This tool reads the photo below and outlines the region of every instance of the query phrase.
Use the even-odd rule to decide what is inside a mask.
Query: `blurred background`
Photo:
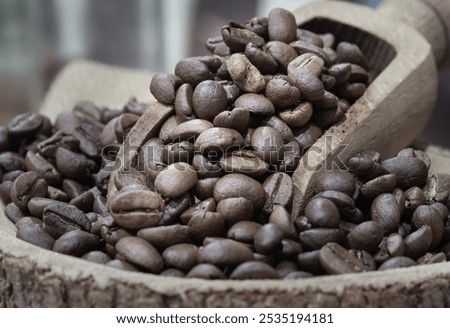
[[[51,82],[65,63],[76,58],[86,58],[110,64],[154,71],[172,72],[177,61],[184,57],[206,54],[205,42],[207,38],[220,34],[221,27],[231,21],[243,22],[255,16],[266,16],[271,8],[278,7],[294,9],[309,0],[110,0],[0,0],[0,125],[6,124],[11,117],[21,112],[37,110]],[[439,98],[431,121],[420,139],[450,148],[450,70],[440,72]],[[360,0],[355,2],[374,7],[382,0]]]

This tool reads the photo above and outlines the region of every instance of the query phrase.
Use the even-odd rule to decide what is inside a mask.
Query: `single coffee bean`
[[[423,189],[425,197],[428,202],[432,202],[436,201],[450,206],[450,174],[432,174],[427,178],[427,182]]]
[[[399,204],[400,210],[400,211],[402,214],[405,208],[405,204],[406,200],[404,192],[399,188],[395,188],[392,192],[392,193],[396,199],[398,204]]]
[[[294,172],[298,165],[300,160],[301,154],[301,150],[299,145],[297,141],[292,141],[284,145],[284,156],[281,164],[279,168],[280,172],[290,173]]]
[[[383,167],[387,169],[391,174],[395,174],[397,177],[397,186],[403,190],[405,190],[414,186],[422,187],[426,184],[428,172],[427,168],[424,162],[418,158],[406,157],[394,157],[389,159],[388,159],[383,162]]]
[[[244,25],[245,28],[256,33],[265,39],[269,38],[268,37],[268,18],[266,17],[254,17],[246,22]]]
[[[170,277],[172,277],[182,278],[186,277],[186,274],[182,271],[177,269],[171,268],[164,270],[158,274],[161,276]]]
[[[0,170],[4,172],[4,173],[19,170],[25,171],[26,169],[25,161],[24,160],[19,154],[11,152],[5,152],[0,154]]]
[[[293,182],[291,177],[285,173],[279,172],[271,175],[264,180],[263,186],[266,195],[265,199],[264,210],[267,213],[271,213],[276,207],[280,205],[285,207],[286,209],[290,209],[292,202],[294,189],[293,188]]]
[[[399,256],[403,256],[405,252],[405,243],[401,235],[397,233],[393,234],[392,234],[387,238],[386,243],[386,247],[388,252],[390,256],[395,257]]]
[[[255,248],[257,252],[265,254],[269,253],[275,250],[281,243],[285,235],[284,231],[276,224],[269,223],[262,226],[258,231],[255,236],[254,243]]]
[[[47,193],[48,186],[45,180],[36,172],[31,171],[22,174],[16,179],[11,187],[11,199],[20,210],[25,211],[28,209],[28,203],[32,198],[37,197],[45,197]]]
[[[194,241],[198,244],[202,243],[206,237],[219,237],[225,235],[225,220],[221,214],[216,212],[198,211],[193,213],[188,223],[188,227],[190,227],[191,231],[191,236]]]
[[[343,231],[339,229],[321,228],[312,228],[314,229],[307,230],[300,233],[299,236],[301,245],[306,249],[313,250],[318,250],[322,248],[326,244],[330,242],[341,244],[344,242],[345,235]]]
[[[356,214],[355,202],[353,198],[344,193],[337,191],[328,190],[315,195],[314,198],[320,197],[321,198],[325,198],[333,202],[337,207],[339,211],[340,216],[342,220],[346,220],[352,222],[354,221]]]
[[[295,139],[299,144],[302,150],[310,149],[308,148],[313,145],[323,134],[322,130],[316,124],[310,123],[308,123],[303,126],[293,131]]]
[[[336,83],[336,79],[332,76],[326,74],[322,74],[320,78],[321,78],[321,80],[324,85],[324,89],[327,91],[329,91],[333,89]]]
[[[369,181],[380,176],[385,175],[390,173],[386,168],[379,163],[369,158],[363,157],[351,157],[347,163],[350,172],[359,178],[364,181]]]
[[[323,98],[325,90],[322,82],[314,73],[314,72],[306,68],[297,68],[294,70],[288,70],[288,74],[289,78],[293,81],[295,86],[299,89],[305,99],[311,101],[319,101]]]
[[[288,75],[291,71],[291,75],[295,75],[295,70],[300,69],[306,69],[312,71],[318,78],[321,75],[324,67],[324,60],[318,56],[310,52],[308,52],[299,56],[289,63],[288,68]]]
[[[227,234],[227,238],[235,240],[244,243],[253,244],[255,237],[256,233],[261,229],[262,225],[258,223],[251,221],[240,221],[235,224],[228,230]]]
[[[283,278],[288,274],[292,272],[299,271],[298,266],[295,262],[291,261],[280,261],[275,267],[275,268],[279,275],[281,279],[285,279]]]
[[[364,267],[363,263],[344,248],[338,244],[331,242],[322,247],[319,253],[319,259],[320,263],[325,270],[329,274],[334,274],[355,273],[364,271]]]
[[[340,170],[334,170],[332,171],[322,171],[316,174],[314,180],[314,189],[317,193],[330,190],[344,192],[342,193],[346,194],[351,197],[354,195],[356,188],[355,178],[349,172]]]
[[[196,138],[203,132],[213,127],[212,123],[206,120],[200,119],[192,119],[194,120],[187,121],[180,124],[173,128],[170,139],[175,140],[189,140],[192,138]]]
[[[217,266],[207,263],[203,263],[196,266],[190,270],[186,276],[188,278],[209,279],[207,280],[221,279],[225,279],[225,275],[224,274]]]
[[[198,179],[197,175],[193,167],[186,163],[179,162],[181,163],[170,164],[167,168],[160,172],[156,178],[155,183],[155,189],[165,197],[174,198],[178,197],[184,194],[189,190],[193,188],[196,184]]]
[[[232,53],[240,52],[244,52],[247,44],[251,43],[258,47],[262,47],[265,42],[263,38],[257,34],[251,31],[246,29],[233,26],[231,24],[224,26],[221,30],[222,38],[224,42],[230,49]]]
[[[379,223],[383,228],[386,233],[390,233],[395,231],[400,223],[400,219],[401,215],[400,207],[395,197],[391,194],[382,194],[375,198],[371,206],[370,212],[370,216],[373,221]]]
[[[349,253],[355,257],[362,262],[363,266],[363,271],[375,271],[376,269],[376,264],[374,259],[372,255],[366,251],[364,250],[349,250]]]
[[[128,271],[135,272],[139,271],[136,267],[125,261],[117,259],[116,259],[109,261],[106,265],[106,266],[114,268],[125,271]]]
[[[286,73],[287,71],[288,64],[298,56],[297,52],[288,44],[284,42],[280,41],[269,41],[266,45],[267,52],[275,59],[279,66],[281,73]]]
[[[300,55],[307,53],[311,53],[319,57],[324,60],[326,66],[330,66],[332,64],[331,63],[330,59],[322,48],[310,43],[305,42],[301,40],[297,40],[290,43],[288,44]]]
[[[339,227],[340,216],[339,211],[336,205],[332,201],[325,198],[313,198],[307,205],[305,209],[305,214],[309,221],[313,226],[324,228],[335,228]]]
[[[426,225],[431,228],[432,236],[432,241],[430,247],[432,250],[439,245],[442,240],[444,232],[444,218],[440,212],[434,207],[430,205],[420,205],[414,212],[412,218],[412,222],[415,227],[419,228]]]
[[[417,260],[418,264],[432,264],[437,263],[446,262],[447,260],[445,253],[441,252],[439,253],[434,254],[432,253],[427,253],[423,256],[421,257]]]
[[[220,178],[208,178],[204,179],[199,179],[193,191],[194,192],[194,196],[198,198],[200,200],[204,200],[213,197],[213,194],[215,185]]]
[[[180,219],[182,223],[187,225],[193,214],[199,211],[203,212],[207,211],[208,212],[214,212],[216,209],[216,202],[214,198],[210,198],[203,201],[199,202],[194,205],[190,207],[181,214]]]
[[[409,267],[417,265],[417,262],[412,259],[408,257],[400,256],[396,257],[394,257],[389,259],[382,264],[378,269],[380,271],[388,270],[392,269],[403,268]]]
[[[225,220],[226,224],[229,226],[242,221],[250,220],[253,215],[254,209],[251,201],[246,198],[242,197],[235,198],[230,198],[224,199],[217,204],[217,212],[221,214]]]
[[[17,222],[22,218],[27,215],[28,212],[27,211],[23,211],[14,203],[12,202],[8,204],[5,207],[4,211],[6,216],[9,220],[15,224]]]
[[[293,108],[280,111],[279,114],[280,118],[290,127],[295,128],[299,128],[303,126],[308,123],[312,116],[313,112],[311,103],[307,102],[304,102],[299,104]]]
[[[7,127],[8,129],[9,138],[12,139],[17,138],[22,139],[34,136],[41,130],[43,123],[43,116],[39,114],[33,113],[24,113],[16,116],[9,122]]]
[[[260,157],[265,161],[274,164],[278,163],[283,157],[284,153],[284,149],[283,147],[284,143],[282,138],[280,134],[274,128],[268,127],[258,127],[253,133],[251,139],[251,144],[253,148]]]
[[[298,254],[303,252],[303,249],[300,243],[291,239],[284,238],[281,242],[281,247],[280,247],[276,250],[275,255],[278,259],[279,258],[286,260],[295,260],[298,255]]]
[[[292,131],[288,125],[281,119],[276,116],[271,117],[263,120],[262,123],[263,124],[274,129],[279,133],[282,138],[284,142],[290,142],[294,140],[294,136]]]
[[[186,58],[188,59],[183,59],[179,61],[176,65],[175,70],[175,74],[183,81],[190,84],[194,87],[203,81],[208,80],[213,80],[213,75],[211,71],[206,64],[198,60],[191,58]]]
[[[157,250],[150,244],[145,240],[138,237],[125,237],[118,241],[115,247],[118,253],[127,261],[133,264],[137,265],[146,269],[153,273],[158,273],[162,271],[164,267],[164,262],[161,256]]]
[[[174,130],[178,125],[182,123],[182,121],[177,115],[173,115],[164,121],[159,131],[159,138],[164,142],[162,143],[167,143],[173,140],[172,135],[172,134]]]
[[[327,91],[325,91],[324,96],[320,101],[314,103],[314,106],[321,109],[335,109],[338,104],[339,99],[333,94]]]
[[[250,114],[249,110],[245,108],[241,108],[237,107],[230,111],[224,111],[220,113],[214,118],[213,122],[215,127],[221,127],[230,128],[238,131],[242,131],[246,129],[248,125],[250,118]]]
[[[274,210],[270,215],[269,219],[269,223],[275,224],[283,230],[285,237],[294,240],[298,240],[298,235],[293,222],[291,221],[290,214],[286,209],[285,207],[281,206],[277,206]]]
[[[112,260],[110,256],[103,252],[99,251],[90,251],[82,256],[82,259],[94,263],[101,264],[105,265]]]
[[[367,182],[360,188],[360,192],[363,197],[370,199],[372,199],[383,193],[388,193],[394,190],[397,183],[397,177],[393,174],[387,174],[389,175],[384,175],[371,180]]]
[[[182,84],[181,80],[176,76],[172,74],[158,73],[153,76],[150,85],[150,91],[157,100],[163,104],[168,105],[172,105],[175,100],[176,89]]]
[[[413,259],[417,259],[419,257],[423,255],[429,250],[433,240],[433,235],[431,227],[427,225],[422,225],[419,229],[409,235],[404,239],[405,247],[405,255]]]
[[[227,128],[215,127],[204,131],[200,134],[194,144],[196,151],[199,151],[205,154],[211,153],[218,154],[224,153],[235,148],[242,146],[244,142],[242,135],[238,131]]]
[[[306,216],[302,215],[294,219],[294,224],[296,228],[298,233],[311,229],[313,227],[311,223],[309,221]]]
[[[146,190],[148,189],[147,180],[145,175],[137,170],[133,168],[127,169],[121,169],[114,174],[113,179],[114,185],[119,192],[123,189],[134,185],[136,187],[132,189]]]
[[[269,164],[258,157],[256,152],[248,150],[244,150],[240,151],[236,151],[220,160],[220,165],[226,173],[235,173],[244,174],[254,178],[258,177],[265,174],[269,171]]]
[[[7,173],[4,174],[2,178],[2,182],[6,182],[8,181],[13,182],[21,175],[25,173],[25,172],[21,170],[17,170],[15,171],[11,171]]]
[[[284,9],[278,8],[274,8],[269,12],[268,19],[268,31],[269,39],[273,41],[280,41],[284,42],[289,43],[295,40],[297,36],[297,26],[294,15],[290,12]]]
[[[64,254],[69,255],[76,256],[80,256],[88,252],[96,249],[100,246],[100,242],[97,236],[94,235],[85,231],[77,230],[67,232],[54,242],[53,251]]]
[[[179,162],[183,162],[190,163],[194,154],[194,145],[190,142],[186,141],[183,141],[172,144],[166,145],[163,149],[163,159],[165,163],[169,165],[175,163]]]
[[[237,107],[247,109],[252,113],[256,115],[265,116],[272,116],[275,112],[275,108],[273,103],[267,98],[260,94],[252,93],[245,93],[236,99],[234,106]]]
[[[115,131],[116,137],[119,142],[123,142],[123,141],[127,136],[138,120],[139,116],[134,114],[128,113],[124,113],[119,116],[114,127]],[[82,145],[81,140],[80,142],[80,151],[82,147]],[[75,131],[74,134],[75,136]]]
[[[29,225],[36,225],[41,226],[43,222],[39,219],[31,216],[27,216],[22,218],[15,223],[15,227],[16,227],[18,231],[21,227]]]
[[[426,200],[425,197],[424,192],[418,187],[412,187],[410,188],[404,192],[404,199],[405,197],[404,205],[404,209],[407,215],[410,217],[415,210],[420,206],[424,204]]]
[[[193,95],[193,107],[196,117],[200,119],[204,119],[212,122],[216,115],[225,110],[227,105],[227,96],[225,90],[222,85],[214,81],[207,80],[200,83],[198,85],[195,89]]]
[[[57,149],[60,147],[68,149],[72,151],[76,151],[79,146],[79,141],[71,135],[66,135],[61,131],[57,131],[56,133],[47,139],[38,143],[37,147],[40,154],[47,158],[55,158]]]
[[[222,166],[209,160],[208,157],[204,156],[200,154],[195,154],[192,161],[192,165],[195,170],[196,171],[199,178],[208,178],[221,177],[225,174],[224,173]]]
[[[297,262],[300,269],[314,274],[322,274],[324,273],[324,269],[323,269],[319,259],[319,250],[315,250],[317,251],[313,251],[301,253],[297,256]]]
[[[0,199],[3,203],[4,205],[8,204],[12,202],[11,197],[11,190],[13,183],[12,181],[6,181],[0,184]]]
[[[95,162],[89,159],[81,154],[77,154],[69,150],[62,148],[58,148],[56,155],[56,165],[60,173],[65,177],[71,179],[80,180],[86,180],[92,173],[95,170],[96,166]]]
[[[27,170],[36,172],[43,178],[44,178],[47,183],[52,186],[57,186],[61,184],[62,179],[61,175],[53,165],[46,160],[43,156],[38,153],[28,151],[25,157],[25,162]]]
[[[247,176],[240,174],[228,174],[220,179],[216,184],[214,190],[214,199],[218,202],[228,198],[235,198],[242,197],[247,199],[251,202],[254,209],[256,211],[260,210],[264,205],[266,197],[264,188],[259,182]]]
[[[62,190],[49,186],[47,192],[47,197],[51,199],[64,202],[68,202],[69,200],[69,198]]]
[[[50,250],[53,249],[53,245],[55,244],[55,240],[48,234],[38,225],[34,225],[28,224],[30,225],[24,225],[18,228],[17,234],[17,238],[24,241],[42,248]]]
[[[369,64],[366,58],[358,46],[354,44],[347,42],[340,42],[337,47],[337,54],[340,62],[347,63],[357,64],[365,69],[369,69]]]
[[[117,226],[112,226],[102,225],[100,229],[100,234],[103,240],[108,244],[114,246],[117,242],[123,238],[130,236],[129,232]]]
[[[193,113],[193,89],[191,85],[186,83],[179,87],[176,93],[174,104],[175,111],[178,117],[179,117],[184,121],[190,120],[194,118]]]
[[[314,277],[314,275],[308,272],[304,271],[295,271],[287,274],[282,278],[285,280],[293,280],[310,278]]]
[[[350,248],[358,250],[365,250],[371,253],[377,250],[378,246],[382,240],[384,235],[383,227],[379,224],[375,222],[371,221],[367,221],[358,225],[347,235],[346,240]]]
[[[345,113],[345,111],[339,106],[337,106],[331,109],[321,109],[319,108],[314,112],[313,117],[314,122],[322,129],[325,130],[327,129],[342,119],[340,118],[344,117]]]
[[[245,55],[254,66],[263,74],[272,74],[276,73],[278,65],[276,61],[270,54],[259,48],[251,42],[248,42],[245,47]]]
[[[233,268],[244,262],[253,261],[253,254],[251,250],[245,246],[238,242],[232,240],[228,240],[224,239],[226,240],[217,241],[200,248],[198,252],[198,258],[200,263],[209,263],[214,265],[220,268]]]
[[[175,225],[153,227],[142,229],[138,231],[137,236],[147,241],[151,244],[156,248],[162,250],[167,248],[176,244],[188,243],[192,239],[190,238],[191,230],[189,227],[184,225],[174,224]]]
[[[74,206],[66,204],[63,205],[57,202],[50,205],[48,205],[44,210],[42,215],[44,224],[49,227],[54,229],[60,236],[70,231],[75,230],[80,230],[91,231],[91,224],[85,214]]]
[[[184,272],[187,272],[193,268],[197,263],[198,251],[198,247],[192,244],[188,244],[178,244],[168,247],[162,254],[163,259],[168,266],[178,269]]]
[[[115,222],[122,227],[130,229],[139,229],[151,227],[158,225],[163,216],[164,206],[164,202],[160,195],[154,192],[146,190],[132,190],[124,192],[120,192],[111,200],[110,209]]]
[[[406,148],[402,150],[396,155],[399,157],[407,157],[416,158],[422,160],[425,164],[428,170],[430,168],[431,164],[431,160],[429,156],[424,152],[420,150],[416,150],[412,148]]]
[[[267,264],[261,262],[253,261],[245,262],[240,265],[231,273],[230,278],[231,279],[247,280],[250,279],[279,279],[279,275],[277,271],[272,267]]]
[[[259,71],[248,59],[244,54],[239,53],[235,53],[229,57],[227,64],[228,71],[234,83],[240,87],[244,92],[253,93],[258,93],[264,90],[266,83],[263,75]],[[243,106],[236,105],[236,107],[241,107]]]
[[[368,82],[369,76],[368,72],[362,67],[358,65],[355,64],[351,64],[351,73],[348,79],[349,82],[366,83]]]

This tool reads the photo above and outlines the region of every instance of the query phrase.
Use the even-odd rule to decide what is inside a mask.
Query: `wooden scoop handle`
[[[384,0],[377,12],[385,18],[393,22],[402,22],[408,24],[424,36],[431,45],[437,65],[441,68],[450,66],[450,1],[446,0]]]

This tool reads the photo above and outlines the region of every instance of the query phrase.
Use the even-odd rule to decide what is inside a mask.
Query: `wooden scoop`
[[[356,306],[446,306],[450,283],[450,263],[412,267],[397,273],[373,272],[352,275],[319,277],[294,281],[223,281],[219,283],[205,280],[168,278],[146,274],[124,272],[41,249],[16,239],[14,227],[0,212],[0,306],[69,306],[182,307],[210,306],[215,307],[251,306],[255,307]],[[298,23],[319,32],[331,31],[341,38],[358,44],[367,55],[377,77],[363,96],[348,112],[345,119],[326,133],[305,156],[294,176],[296,187],[295,191],[294,214],[298,213],[311,185],[310,181],[318,165],[337,157],[346,160],[352,153],[369,148],[377,149],[385,155],[391,155],[404,146],[408,145],[426,124],[436,96],[436,62],[443,62],[447,57],[449,40],[447,23],[450,19],[450,6],[447,1],[429,0],[425,2],[414,0],[390,1],[377,11],[355,5],[338,2],[316,3],[305,6],[295,12]],[[151,74],[80,61],[70,64],[55,82],[42,107],[42,113],[54,117],[60,112],[70,110],[79,100],[92,100],[98,104],[113,107],[123,106],[132,94],[142,101],[151,100],[148,90]],[[129,135],[128,144],[140,146],[155,133],[157,125],[173,112],[170,107],[155,105],[144,114]],[[440,149],[432,148],[433,161],[449,171],[450,156],[445,157]],[[130,165],[134,156],[126,156],[123,165]],[[339,145],[349,144],[341,153]],[[402,25],[401,20],[406,20],[410,25]],[[417,33],[414,29],[419,30],[426,38]]]

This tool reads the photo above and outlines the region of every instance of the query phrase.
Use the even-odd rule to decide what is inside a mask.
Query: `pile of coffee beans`
[[[162,123],[157,134],[142,145],[132,166],[118,169],[115,156],[119,145],[149,105],[140,103],[133,99],[120,110],[100,108],[89,102],[81,102],[71,112],[60,115],[54,124],[39,114],[20,114],[5,127],[0,127],[0,197],[6,205],[5,212],[18,229],[17,237],[38,246],[124,270],[145,272],[167,276],[212,279],[298,279],[320,275],[379,270],[445,261],[450,257],[450,228],[449,207],[450,177],[446,175],[428,175],[430,160],[424,152],[406,148],[396,157],[382,161],[378,152],[367,151],[357,154],[347,162],[348,169],[319,172],[314,182],[314,194],[300,217],[292,219],[293,183],[291,176],[304,152],[331,126],[342,118],[351,104],[364,93],[369,80],[368,63],[358,46],[337,39],[331,34],[319,35],[297,27],[293,14],[281,9],[273,9],[267,18],[255,18],[243,24],[231,23],[222,29],[222,36],[208,40],[207,45],[213,55],[183,59],[176,65],[175,74],[155,74],[149,88],[159,103],[174,108],[175,114]],[[117,192],[106,198],[110,179]]]

